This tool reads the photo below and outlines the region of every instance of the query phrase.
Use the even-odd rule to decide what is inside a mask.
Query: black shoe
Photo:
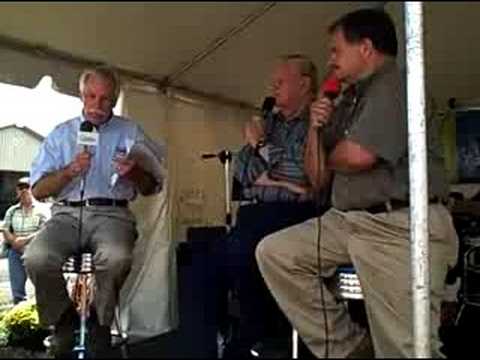
[[[289,341],[282,339],[269,339],[256,343],[250,350],[251,356],[258,358],[286,359],[292,357],[291,341]]]
[[[88,328],[89,334],[89,347],[91,354],[93,358],[112,358],[112,348],[111,327],[99,324],[96,314],[93,309],[90,315]]]
[[[366,334],[360,343],[350,354],[345,357],[348,358],[373,358],[375,354],[374,355],[374,350],[370,335]]]
[[[57,323],[54,328],[54,333],[52,337],[51,343],[53,352],[55,358],[73,358],[73,353],[72,351],[75,344],[75,339],[74,330],[78,327],[79,323],[79,318],[77,312],[72,305],[63,313],[60,319]]]
[[[251,353],[249,348],[240,346],[237,344],[233,343],[229,343],[225,345],[222,356],[223,359],[255,359],[255,358]]]

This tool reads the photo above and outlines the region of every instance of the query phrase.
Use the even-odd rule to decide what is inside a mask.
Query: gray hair
[[[311,86],[311,92],[314,97],[316,96],[318,89],[318,78],[317,67],[309,57],[305,55],[301,54],[289,54],[285,55],[279,56],[279,60],[284,63],[293,63],[297,65],[301,75],[306,76],[310,78]]]
[[[81,95],[83,95],[86,84],[92,75],[97,76],[101,78],[110,82],[113,88],[112,107],[115,106],[121,90],[121,85],[119,76],[113,68],[103,65],[92,67],[83,71],[79,79],[79,90]]]

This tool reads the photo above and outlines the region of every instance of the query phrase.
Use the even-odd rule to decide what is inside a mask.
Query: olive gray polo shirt
[[[383,203],[391,199],[408,200],[409,196],[408,189],[409,180],[408,173],[408,134],[404,85],[394,59],[387,58],[385,64],[373,74],[357,83],[354,87],[355,91],[346,94],[338,106],[334,116],[336,140],[347,139],[357,143],[377,156],[378,160],[372,169],[349,174],[336,171],[333,179],[332,202],[334,207],[341,210],[358,209],[366,208]],[[446,175],[443,166],[443,162],[440,149],[434,141],[428,141],[429,197],[445,197],[447,189]]]

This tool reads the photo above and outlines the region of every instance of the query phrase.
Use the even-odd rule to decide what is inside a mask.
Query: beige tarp
[[[178,324],[176,263],[175,250],[177,242],[186,240],[186,230],[189,226],[224,225],[225,208],[224,175],[222,164],[217,160],[202,161],[200,155],[205,152],[218,152],[224,149],[234,150],[239,148],[242,142],[242,132],[243,120],[248,118],[251,112],[219,105],[206,101],[198,101],[185,102],[154,93],[140,91],[130,88],[126,92],[123,102],[124,114],[140,122],[148,134],[154,139],[163,139],[168,144],[168,184],[163,192],[153,197],[139,197],[132,206],[138,220],[139,238],[135,249],[133,268],[121,293],[121,319],[131,338],[143,338],[158,335],[175,328]]]

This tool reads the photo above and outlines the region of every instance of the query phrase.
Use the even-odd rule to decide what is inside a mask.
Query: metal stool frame
[[[62,267],[62,272],[67,282],[67,290],[71,299],[75,306],[80,318],[80,324],[76,338],[76,343],[73,349],[79,359],[84,359],[88,351],[86,344],[88,333],[87,322],[90,315],[90,308],[94,300],[96,287],[95,278],[95,269],[93,261],[93,254],[88,251],[83,253],[74,255],[69,257]],[[111,332],[112,337],[119,337],[120,339],[115,345],[121,349],[121,355],[124,359],[128,358],[128,336],[127,332],[122,330],[120,318],[120,313],[118,305],[115,310],[114,322],[115,330]]]
[[[93,301],[95,288],[94,279],[94,268],[91,253],[82,253],[82,254],[71,256],[62,267],[62,271],[67,282],[67,289],[70,296],[80,317],[80,324],[76,338],[76,343],[72,351],[76,353],[79,359],[84,359],[87,353],[86,340],[88,335],[87,322],[90,312],[90,306]]]

